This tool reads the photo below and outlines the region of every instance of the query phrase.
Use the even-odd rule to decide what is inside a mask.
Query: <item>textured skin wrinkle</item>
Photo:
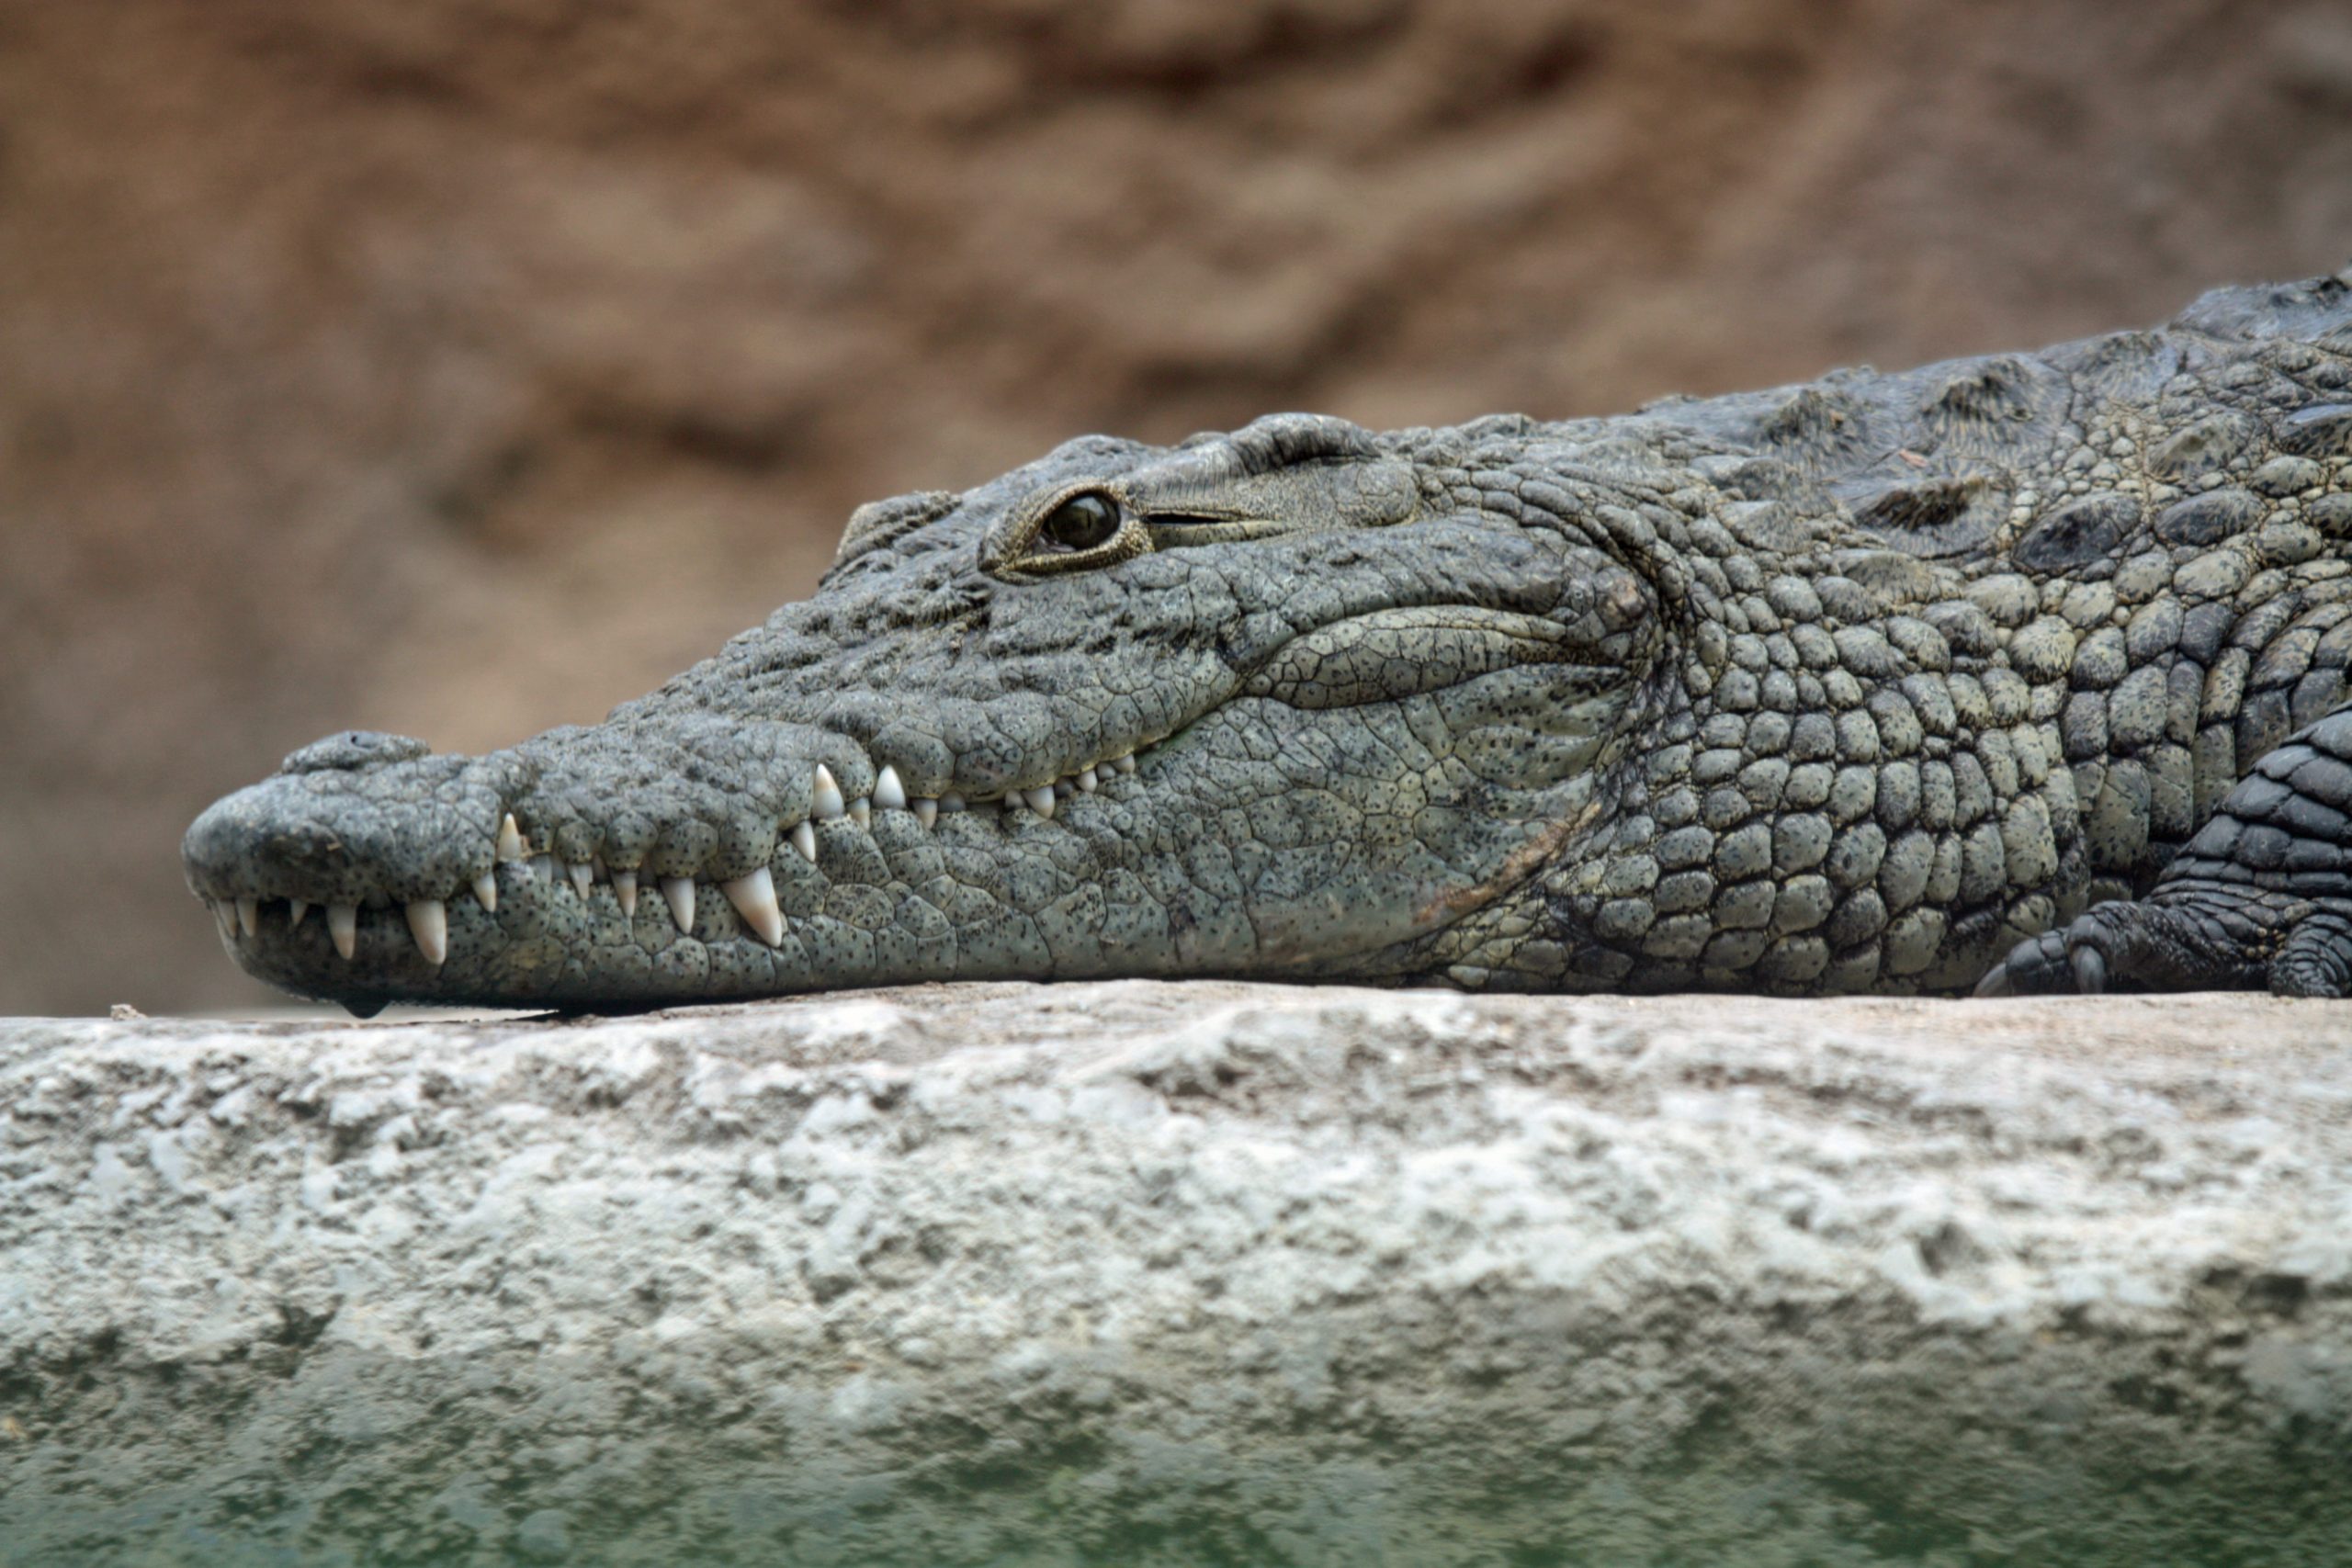
[[[367,1010],[403,998],[603,1008],[924,979],[1238,973],[1524,988],[1915,993],[2232,985],[2332,995],[2352,976],[2352,288],[2329,279],[2211,294],[2166,327],[1888,375],[1842,370],[1815,382],[1556,424],[1510,415],[1381,434],[1325,416],[1285,413],[1166,447],[1088,436],[979,487],[860,507],[820,589],[611,717],[479,758],[436,757],[401,737],[331,736],[198,819],[183,856],[238,963],[284,987]],[[1117,505],[1117,531],[1039,532],[1078,493]],[[322,920],[291,926],[291,898],[350,911],[355,953],[340,956]],[[422,953],[402,908],[445,907],[447,960]],[[510,814],[526,855],[497,858]],[[613,874],[640,878],[625,912]]]

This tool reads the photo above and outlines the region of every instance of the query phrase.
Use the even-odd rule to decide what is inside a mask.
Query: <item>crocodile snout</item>
[[[187,831],[182,853],[189,887],[212,908],[232,953],[250,973],[292,990],[355,1002],[363,1013],[404,998],[560,1003],[564,968],[594,954],[600,964],[686,970],[685,980],[752,967],[771,985],[778,964],[825,945],[826,909],[888,880],[893,864],[960,847],[992,852],[1054,817],[1067,802],[1136,774],[1135,750],[990,796],[912,793],[896,763],[876,761],[840,736],[765,746],[768,765],[692,787],[694,737],[599,729],[561,732],[489,757],[438,757],[409,739],[346,731],[294,752],[278,774],[216,802]],[[606,768],[588,776],[567,762],[618,753],[635,756],[652,785]],[[767,963],[741,953],[712,957],[719,943],[766,949]]]

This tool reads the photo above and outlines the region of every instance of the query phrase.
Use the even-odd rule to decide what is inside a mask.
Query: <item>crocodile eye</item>
[[[1039,528],[1040,536],[1057,547],[1073,552],[1094,548],[1109,541],[1118,532],[1121,523],[1120,509],[1111,498],[1099,492],[1082,492],[1064,502],[1045,518]]]

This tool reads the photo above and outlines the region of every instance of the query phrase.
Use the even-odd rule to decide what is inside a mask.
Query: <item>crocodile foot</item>
[[[2022,942],[1979,983],[1978,996],[2098,993],[2114,987],[2145,990],[2266,989],[2284,996],[2352,996],[2352,706],[2333,713],[2267,751],[2175,859],[2145,899],[2100,903],[2066,926]]]
[[[2112,901],[2097,906],[2067,925],[2020,942],[1976,987],[1977,997],[2098,994],[2112,989],[2147,991],[2267,989],[2282,995],[2336,997],[2352,993],[2352,920],[2302,900],[2283,899],[2241,889],[2234,897],[2208,889],[2197,899],[2153,897],[2143,901]]]

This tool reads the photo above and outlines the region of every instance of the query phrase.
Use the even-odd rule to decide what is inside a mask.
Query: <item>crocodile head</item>
[[[484,757],[437,755],[409,739],[349,732],[304,748],[270,778],[212,806],[185,837],[185,868],[241,965],[278,987],[370,1012],[393,999],[609,1008],[940,978],[1203,975],[1409,978],[1421,938],[1495,901],[1566,852],[1601,808],[1610,763],[1639,731],[1673,616],[1674,585],[1641,545],[1657,492],[1533,446],[1522,419],[1376,437],[1341,421],[1286,414],[1170,448],[1088,437],[970,492],[918,494],[859,509],[819,591],[597,726],[560,729]]]

